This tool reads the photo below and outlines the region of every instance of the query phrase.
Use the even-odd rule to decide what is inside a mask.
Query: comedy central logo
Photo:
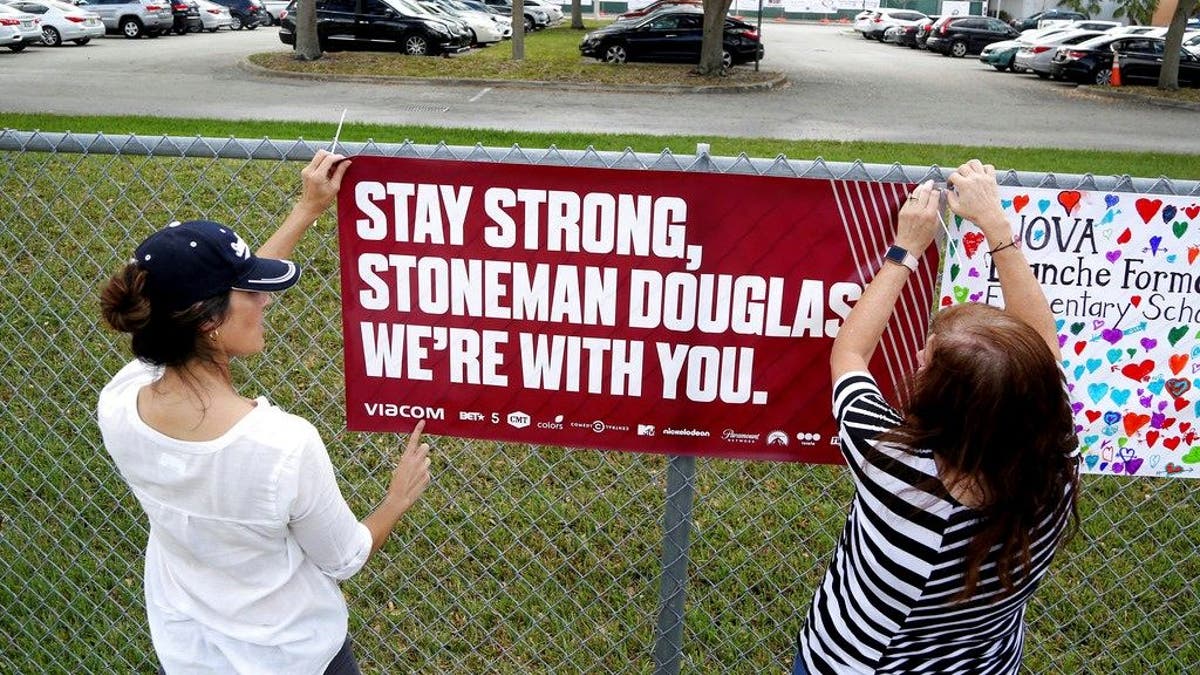
[[[526,413],[519,411],[509,412],[507,419],[508,424],[519,429],[527,427],[531,424],[531,417]]]

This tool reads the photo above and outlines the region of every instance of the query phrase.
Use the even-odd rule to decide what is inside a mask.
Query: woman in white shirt
[[[302,172],[302,196],[282,225],[254,255],[230,228],[208,221],[176,222],[150,236],[137,248],[134,258],[103,288],[101,303],[107,324],[130,335],[134,360],[119,371],[101,393],[97,417],[107,449],[150,521],[144,580],[148,624],[162,671],[169,673],[358,673],[347,630],[348,611],[337,582],[353,575],[384,542],[404,512],[419,498],[429,481],[428,445],[421,443],[422,424],[410,435],[382,503],[360,523],[341,496],[326,449],[313,425],[272,405],[265,397],[247,398],[238,393],[230,377],[229,360],[259,353],[264,347],[262,316],[273,295],[297,282],[300,269],[287,259],[299,239],[334,200],[349,161],[321,150]]]

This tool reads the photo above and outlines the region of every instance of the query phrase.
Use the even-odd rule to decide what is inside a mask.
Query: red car
[[[693,6],[702,7],[702,0],[657,0],[644,7],[621,14],[614,20],[618,22],[629,21],[640,18],[661,9],[672,9],[682,6]]]

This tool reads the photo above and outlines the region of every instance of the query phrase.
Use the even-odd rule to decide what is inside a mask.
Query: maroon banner
[[[346,174],[338,205],[342,287],[347,423],[351,430],[408,432],[417,419],[426,419],[428,433],[559,446],[825,463],[840,461],[831,412],[828,358],[831,341],[883,257],[907,185],[735,175],[360,157]],[[932,253],[908,287],[872,366],[886,392],[912,369],[926,329],[937,262]]]

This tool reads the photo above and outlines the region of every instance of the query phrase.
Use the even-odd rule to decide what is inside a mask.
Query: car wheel
[[[219,28],[211,28],[206,30],[211,33],[216,33],[218,29]]]
[[[733,59],[731,53],[723,49],[721,57],[722,69],[729,69],[733,64]]]
[[[529,33],[534,30],[535,26],[533,19],[529,16],[525,16],[523,24],[525,33]]]
[[[128,39],[136,39],[141,37],[144,32],[140,21],[134,18],[130,18],[125,20],[121,25],[121,33]]]
[[[1011,68],[1011,72],[1021,74],[1028,72],[1025,68],[1014,65]]]
[[[429,45],[428,41],[424,36],[416,34],[411,34],[404,38],[403,45],[405,54],[416,56],[423,56],[428,54],[429,50]]]
[[[870,34],[865,32],[863,34],[862,32],[862,37],[867,40],[870,40],[871,38]]]
[[[53,47],[61,46],[62,43],[60,34],[56,29],[50,26],[44,26],[42,30],[42,41],[43,45]]]
[[[1111,76],[1111,68],[1107,67],[1101,67],[1095,72],[1094,82],[1098,85],[1106,85],[1110,84]]]
[[[243,29],[243,23],[240,17],[236,15],[234,15],[230,26],[231,30],[239,31]]]
[[[951,55],[957,58],[960,58],[966,55],[967,51],[967,46],[964,42],[956,41],[951,44],[949,51]]]
[[[619,43],[614,43],[606,46],[604,50],[604,62],[622,64],[627,62],[628,58],[627,52],[625,46]]]
[[[258,24],[247,24],[245,27],[246,29],[251,31],[255,30],[258,26]]]
[[[73,39],[73,43],[80,46],[83,46],[87,44],[91,41],[91,38],[82,38],[74,40]]]
[[[7,47],[14,53],[23,51],[27,45],[24,43],[17,44],[12,44]]]

